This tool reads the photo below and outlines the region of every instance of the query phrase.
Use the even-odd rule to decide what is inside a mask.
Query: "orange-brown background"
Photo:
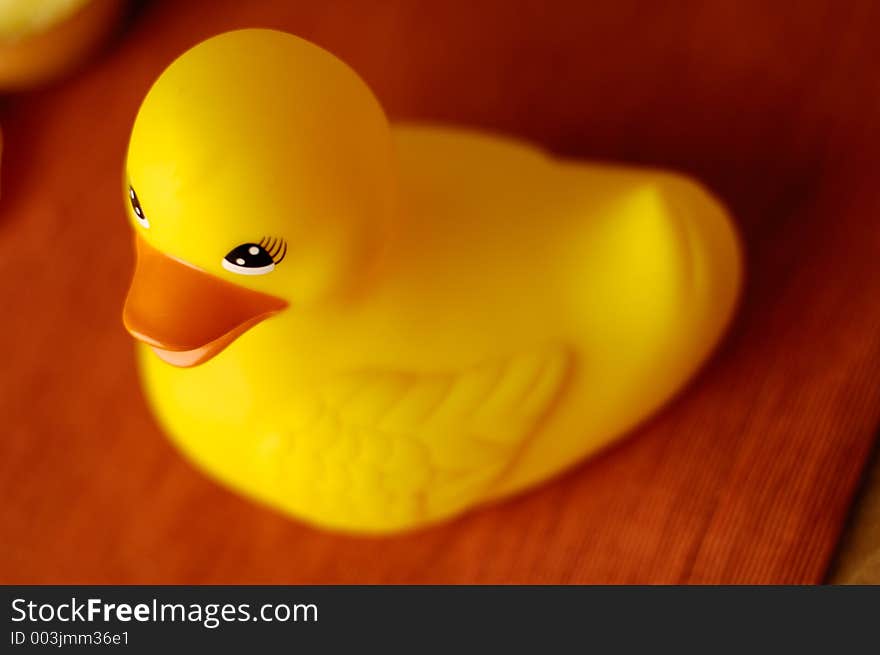
[[[0,202],[0,421],[0,582],[214,582],[814,582],[823,579],[880,418],[880,247],[878,178],[880,157],[879,5],[872,2],[633,2],[227,2],[148,2],[110,46],[83,71],[51,88],[4,100],[0,117],[6,138]],[[371,85],[393,118],[429,118],[487,127],[526,137],[563,154],[674,167],[698,176],[726,200],[739,221],[748,249],[749,278],[740,317],[718,355],[683,395],[625,442],[541,489],[437,528],[389,539],[357,539],[320,533],[230,494],[191,468],[161,436],[143,403],[119,313],[133,262],[119,182],[128,129],[147,87],[173,57],[208,35],[245,25],[283,28],[315,41],[351,63]]]

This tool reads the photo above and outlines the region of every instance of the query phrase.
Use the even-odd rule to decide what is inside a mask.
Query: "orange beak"
[[[282,299],[234,285],[163,253],[154,248],[138,235],[136,239],[137,265],[123,311],[123,323],[133,337],[151,346],[158,356],[169,364],[181,367],[191,367],[205,362],[220,352],[248,329],[286,307],[287,303]]]

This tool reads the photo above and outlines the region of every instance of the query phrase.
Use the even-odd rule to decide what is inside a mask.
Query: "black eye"
[[[135,192],[132,186],[129,186],[129,199],[136,218],[139,224],[143,227],[148,229],[150,225],[149,221],[145,215]]]
[[[282,239],[268,239],[264,238],[258,243],[245,243],[234,248],[225,256],[221,262],[224,269],[238,274],[251,275],[262,275],[270,272],[283,260],[287,250],[286,242]]]

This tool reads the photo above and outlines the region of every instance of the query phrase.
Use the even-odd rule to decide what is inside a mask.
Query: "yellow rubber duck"
[[[391,126],[365,83],[341,60],[302,39],[278,31],[251,29],[217,35],[186,52],[161,75],[141,105],[130,139],[124,188],[135,234],[138,265],[124,308],[125,326],[141,343],[137,352],[145,391],[162,425],[186,454],[202,468],[239,491],[316,525],[351,532],[379,533],[419,527],[537,484],[621,436],[668,400],[705,360],[731,317],[741,280],[741,249],[727,213],[704,189],[679,174],[554,159],[536,148],[500,136],[437,126]]]
[[[125,9],[124,0],[0,0],[0,91],[16,91],[30,88],[48,82],[78,65],[101,44],[119,21]]]

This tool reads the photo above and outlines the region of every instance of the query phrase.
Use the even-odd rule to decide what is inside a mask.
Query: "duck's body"
[[[1,0],[0,5],[0,88],[3,92],[23,90],[42,84],[75,67],[105,39],[122,15],[125,4],[122,0]]]
[[[447,128],[406,126],[393,130],[399,176],[398,228],[378,263],[351,297],[309,312],[260,323],[211,360],[194,368],[172,368],[143,346],[140,361],[153,405],[171,435],[202,466],[246,493],[321,525],[359,531],[387,531],[433,522],[482,501],[514,492],[570,465],[624,433],[674,393],[707,355],[732,311],[739,265],[735,238],[724,212],[698,186],[670,173],[560,162],[520,142]]]

